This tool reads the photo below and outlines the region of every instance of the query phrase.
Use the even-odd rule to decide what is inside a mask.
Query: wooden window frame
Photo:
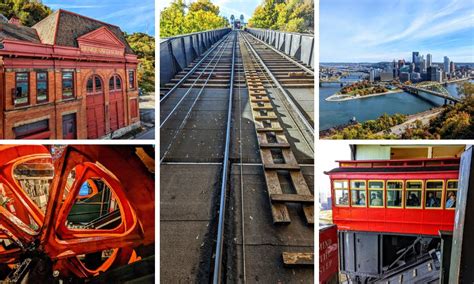
[[[12,98],[14,107],[19,107],[28,106],[30,103],[30,88],[31,90],[30,81],[30,72],[15,72],[15,86],[14,91],[12,95]],[[27,79],[26,81],[28,88],[26,95],[27,101],[24,103],[16,104],[15,102],[16,98],[16,94],[18,86],[18,80],[17,76],[20,74],[25,74],[27,75]]]
[[[405,193],[404,191],[405,185],[403,180],[388,180],[387,179],[385,189],[386,187],[387,203],[386,201],[387,206],[386,206],[387,208],[396,209],[403,209],[405,208],[404,203],[405,197]],[[389,206],[388,203],[388,191],[401,191],[401,206]],[[388,184],[390,182],[399,182],[402,184],[402,188],[400,189],[389,189]]]
[[[424,181],[422,180],[405,180],[405,197],[404,203],[405,209],[423,209],[424,203]],[[415,191],[421,191],[421,195],[420,206],[406,206],[407,200],[408,195],[406,193],[408,190]],[[412,189],[407,187],[408,182],[420,182],[421,184],[421,188],[419,189]]]
[[[339,179],[337,180],[333,180],[332,184],[334,191],[334,206],[337,207],[350,207],[350,198],[351,200],[350,191],[350,187],[349,180],[347,179],[343,180]],[[347,205],[345,205],[337,204],[336,193],[337,190],[342,190],[340,191],[346,190],[348,194],[348,200]],[[336,188],[335,185],[336,182],[347,182],[347,188]]]
[[[348,185],[349,187],[350,195],[349,193],[350,199],[350,205],[351,207],[355,207],[366,208],[367,206],[367,181],[365,180],[350,180]],[[363,191],[365,196],[365,205],[361,205],[353,204],[352,193],[353,190],[360,191],[364,190]],[[364,182],[365,185],[363,189],[357,188],[353,189],[352,186],[352,182]]]
[[[134,70],[128,70],[128,77],[129,89],[131,90],[135,90],[136,88],[136,71]],[[130,75],[132,72],[132,76]]]
[[[443,204],[445,193],[445,186],[446,184],[444,180],[440,179],[428,179],[430,180],[425,180],[424,200],[425,202],[423,203],[424,209],[431,210],[441,210],[444,208]],[[427,195],[429,192],[430,191],[440,191],[440,189],[429,189],[427,185],[428,185],[428,182],[442,182],[441,194],[440,205],[439,207],[427,207],[426,205]]]
[[[368,202],[368,207],[371,208],[384,208],[385,206],[385,180],[367,180],[367,184],[368,198],[369,204]],[[374,191],[382,191],[382,206],[378,206],[372,205],[371,204],[370,196],[371,190]],[[383,184],[382,189],[371,189],[370,186],[370,182],[382,182]]]
[[[121,77],[117,74],[115,74],[111,76],[109,80],[109,91],[113,91],[115,92],[122,91],[123,81],[122,83]],[[113,88],[110,88],[110,80],[114,81],[113,82]],[[120,81],[120,88],[117,88],[117,80]]]
[[[94,74],[90,76],[89,76],[86,82],[86,94],[88,95],[92,95],[103,94],[104,92],[104,83],[102,79],[99,75]],[[89,80],[92,80],[92,92],[89,91],[87,87]],[[96,78],[98,78],[101,84],[101,88],[98,92],[96,82]]]
[[[448,179],[447,181],[446,179],[445,192],[445,199],[447,197],[448,191],[455,191],[456,193],[456,203],[458,199],[458,194],[457,196],[459,185],[459,179]],[[458,183],[458,187],[456,189],[450,188],[448,188],[448,183],[452,181],[452,182],[456,182]],[[446,208],[446,202],[448,201],[444,199],[443,203],[443,208],[446,210],[455,210],[456,208],[456,206],[452,208]]]
[[[75,79],[75,72],[73,71],[62,71],[61,74],[61,85],[62,99],[66,100],[75,98],[75,83],[74,85]],[[64,82],[67,81],[71,81],[72,90],[70,91],[72,92],[71,96],[65,96],[64,93]],[[64,75],[68,73],[69,73],[73,76],[72,77],[71,79],[64,79]]]
[[[45,103],[49,101],[49,75],[47,71],[40,71],[36,72],[36,93],[37,103]],[[45,82],[46,84],[46,98],[43,100],[39,100],[38,97],[39,92],[38,83],[41,82]],[[46,79],[44,80],[39,80],[38,77],[39,74],[46,74]]]

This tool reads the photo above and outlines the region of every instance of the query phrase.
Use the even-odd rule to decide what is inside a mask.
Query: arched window
[[[93,75],[88,79],[86,87],[87,93],[92,93],[101,92],[102,90],[102,81],[98,75]]]
[[[121,85],[122,85],[120,77],[118,75],[114,75],[110,78],[109,83],[109,88],[111,91],[115,91],[120,90],[122,89]]]

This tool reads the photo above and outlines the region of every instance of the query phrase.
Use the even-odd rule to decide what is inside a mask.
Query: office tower
[[[418,60],[419,52],[413,52],[412,55],[412,63],[416,63]]]
[[[431,54],[427,54],[427,59],[426,57],[427,63],[427,67],[433,66],[432,65],[432,56]]]
[[[455,73],[455,65],[453,61],[451,61],[450,64],[450,71],[451,73]]]
[[[450,72],[450,61],[448,57],[446,55],[444,58],[444,72],[447,74],[451,73]]]

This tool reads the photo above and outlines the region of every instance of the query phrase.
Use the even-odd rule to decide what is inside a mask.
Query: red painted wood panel
[[[95,139],[101,137],[105,135],[105,113],[104,109],[105,107],[104,94],[88,94],[87,97],[87,129],[88,139]]]
[[[124,109],[123,96],[122,91],[117,91],[113,92],[110,92],[109,107],[110,126],[111,130],[112,131],[116,130],[125,126],[124,113]]]

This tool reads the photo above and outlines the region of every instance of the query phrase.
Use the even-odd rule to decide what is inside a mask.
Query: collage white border
[[[151,145],[155,145],[155,159],[156,163],[155,168],[155,226],[156,230],[155,235],[156,240],[155,245],[155,279],[156,283],[160,283],[160,218],[159,210],[160,200],[160,191],[159,161],[160,153],[159,142],[160,137],[159,124],[155,124],[155,140],[137,140],[38,140],[3,140],[0,144],[19,144],[23,145],[27,144],[58,145],[64,144],[77,145],[140,145],[144,144]],[[319,168],[317,162],[318,156],[317,151],[319,143],[335,143],[339,145],[362,144],[377,145],[461,145],[474,144],[474,140],[319,140],[319,109],[318,88],[315,88],[314,96],[315,98],[314,108],[315,120],[315,152],[314,161],[315,159],[314,176],[316,177],[317,172],[328,170]],[[159,45],[160,41],[159,36],[160,31],[159,22],[160,9],[159,0],[155,0],[155,104],[155,119],[160,114],[159,97],[159,74],[160,68]],[[315,74],[319,74],[319,4],[319,0],[314,0],[315,19],[314,24],[315,38],[318,43],[314,45],[315,63]],[[319,283],[319,225],[315,223],[315,228],[314,239],[315,243],[314,250],[315,257],[314,276],[314,283]],[[314,194],[319,201],[318,186],[318,181],[314,178]],[[315,76],[315,87],[319,82],[319,76]],[[319,216],[319,207],[316,202],[316,215]],[[260,2],[263,0],[254,0]]]

